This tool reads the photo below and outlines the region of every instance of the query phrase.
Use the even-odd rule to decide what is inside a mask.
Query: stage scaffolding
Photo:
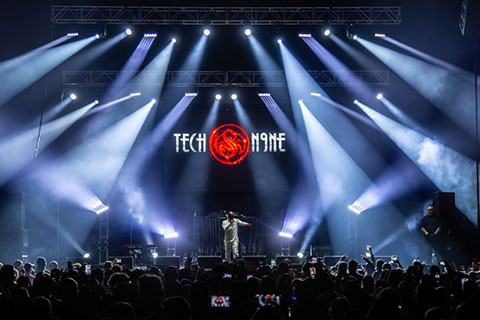
[[[165,75],[164,85],[171,87],[190,87],[192,86],[201,88],[218,87],[239,87],[250,88],[273,87],[286,87],[287,83],[284,71],[171,71],[167,71]],[[320,86],[327,87],[350,85],[389,86],[389,70],[366,70],[344,71],[313,70],[308,72],[312,77]],[[102,87],[109,86],[118,81],[120,73],[124,74],[125,72],[118,71],[98,70],[71,70],[63,72],[63,77],[62,82],[64,87]],[[158,72],[152,71],[132,72],[131,77],[120,77],[130,79],[136,75],[140,85],[146,86],[158,85],[163,77],[158,77]]]
[[[51,10],[51,23],[56,24],[123,24],[176,25],[259,25],[263,26],[276,25],[397,25],[402,21],[401,6],[362,6],[312,7],[172,7],[150,6],[89,6],[67,5],[52,5]]]
[[[224,231],[221,224],[225,218],[216,213],[212,213],[207,216],[201,216],[194,213],[194,237],[197,254],[205,256],[224,256],[225,245],[224,244]],[[239,218],[240,220],[251,223],[251,227],[239,227],[239,238],[240,236],[239,249],[241,255],[257,255],[264,254],[264,232],[262,223],[260,218],[254,217],[249,217],[245,218]]]

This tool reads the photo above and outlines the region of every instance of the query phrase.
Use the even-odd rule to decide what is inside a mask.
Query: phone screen
[[[214,295],[212,296],[211,297],[211,307],[219,308],[223,308],[230,307],[230,297],[228,296],[218,296]]]
[[[85,268],[85,273],[86,275],[90,275],[91,273],[91,264],[87,264],[83,267]]]
[[[257,295],[258,299],[259,306],[264,306],[270,304],[274,303],[272,304],[280,305],[280,296],[278,295],[271,294],[269,295]]]

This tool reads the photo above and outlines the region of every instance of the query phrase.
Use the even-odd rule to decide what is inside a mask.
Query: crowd
[[[7,319],[178,319],[269,319],[329,319],[334,320],[375,319],[480,319],[479,265],[476,260],[468,270],[456,270],[447,263],[426,267],[417,260],[405,268],[398,262],[369,261],[361,267],[356,260],[344,257],[333,267],[327,268],[319,261],[313,263],[305,262],[298,271],[288,260],[274,267],[256,266],[251,262],[237,261],[232,264],[221,263],[206,271],[188,260],[183,268],[167,267],[163,272],[156,267],[129,270],[107,260],[103,267],[90,270],[79,264],[73,264],[60,271],[55,260],[47,266],[45,258],[39,257],[35,265],[18,260],[12,265],[2,265],[0,271],[0,319]]]

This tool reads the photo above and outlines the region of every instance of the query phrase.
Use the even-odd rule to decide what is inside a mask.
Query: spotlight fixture
[[[311,38],[311,34],[309,33],[299,33],[298,37],[299,36],[301,38]]]
[[[244,31],[244,32],[246,36],[249,36],[253,33],[252,32],[250,28],[246,28]]]
[[[203,31],[203,33],[205,36],[209,36],[211,33],[211,31],[207,28],[206,27]]]
[[[197,95],[197,93],[185,93],[185,96],[187,97],[191,96],[189,97],[196,97]]]
[[[215,97],[216,100],[221,100],[222,99],[222,95],[220,94],[216,94]]]
[[[88,252],[84,254],[83,257],[83,258],[88,259],[91,257],[90,252],[89,254]]]
[[[139,96],[142,94],[139,92],[135,92],[137,93],[130,93],[130,95],[128,96],[132,97]]]
[[[293,235],[285,232],[279,232],[279,236],[282,237],[287,238],[291,238],[289,239],[293,238]]]
[[[77,32],[70,32],[72,33],[67,33],[67,36],[70,37],[78,37],[79,35],[79,33]]]
[[[357,203],[355,203],[353,204],[348,206],[348,209],[358,215],[359,215],[363,210],[362,206]]]
[[[95,100],[94,103],[96,105],[100,104],[99,103],[99,100]]]
[[[152,258],[154,259],[158,258],[158,253],[157,252],[153,252],[152,254]]]
[[[158,101],[155,99],[151,99],[151,103],[154,104]]]
[[[177,41],[175,37],[171,39],[172,43],[174,43],[174,45]]]
[[[375,32],[374,37],[380,38],[384,38],[386,35],[383,33],[376,33]]]
[[[258,93],[258,96],[261,97],[269,97],[272,95],[269,93]]]
[[[101,36],[97,33],[95,36],[96,39],[99,39],[100,37]]]
[[[128,28],[126,28],[125,32],[127,36],[131,36],[133,33],[132,29]]]
[[[358,37],[355,33],[352,38],[353,40],[357,40],[358,38]]]
[[[172,233],[165,234],[164,237],[166,239],[178,238],[178,233],[176,232],[170,232]]]
[[[311,92],[311,96],[321,97],[323,95],[320,93]]]
[[[234,100],[236,100],[238,98],[237,93],[236,95],[235,93],[231,95],[231,99]]]
[[[156,38],[157,37],[157,33],[144,33],[144,37]]]
[[[99,200],[93,208],[93,211],[98,215],[104,212],[105,212],[110,208],[104,204],[100,201]]]
[[[331,30],[330,28],[326,28],[325,30],[324,28],[323,35],[327,37],[331,34]]]
[[[359,102],[356,98],[353,103],[357,105],[358,105]]]
[[[298,258],[302,259],[304,256],[304,254],[302,252],[298,252],[297,255]]]
[[[282,44],[282,39],[280,38],[278,38],[277,41],[278,44]]]
[[[378,100],[381,100],[383,98],[383,94],[382,93],[378,93],[376,96],[377,101]]]
[[[70,99],[72,100],[76,100],[77,99],[77,95],[75,93],[71,93],[70,95]]]

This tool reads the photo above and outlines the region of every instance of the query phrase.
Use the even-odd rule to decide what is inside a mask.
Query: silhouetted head
[[[427,207],[427,213],[429,216],[433,216],[435,213],[435,209],[433,205],[431,205]]]

